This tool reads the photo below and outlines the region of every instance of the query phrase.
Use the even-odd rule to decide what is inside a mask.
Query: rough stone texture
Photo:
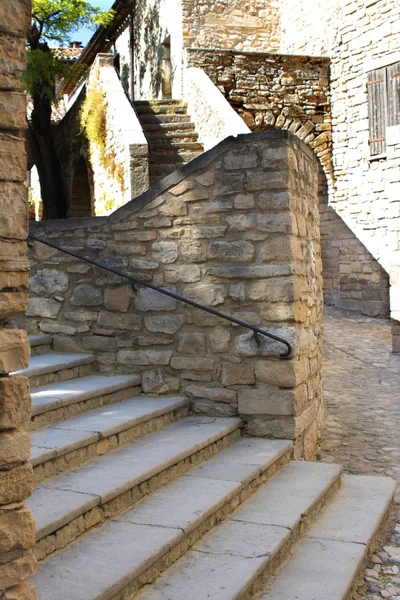
[[[26,155],[25,151],[26,97],[23,91],[20,77],[25,67],[25,38],[30,23],[31,5],[30,0],[17,0],[11,3],[3,2],[0,7],[0,142],[1,150],[0,173],[0,416],[0,597],[5,600],[38,600],[33,586],[22,583],[36,571],[36,561],[30,549],[35,542],[35,526],[28,509],[24,508],[23,501],[31,492],[33,483],[32,468],[29,463],[30,447],[29,435],[19,428],[29,420],[30,414],[29,384],[26,377],[8,377],[9,372],[28,366],[29,356],[29,344],[24,331],[4,329],[5,322],[26,310],[28,304],[27,285],[29,267],[26,254],[26,244],[21,241],[26,239],[28,220],[28,194],[26,184]]]
[[[190,394],[194,411],[217,415],[230,415],[238,413],[238,397],[245,389],[251,394],[264,394],[265,401],[258,402],[255,410],[243,409],[250,434],[290,437],[296,440],[296,456],[312,456],[321,422],[322,401],[320,374],[321,311],[322,303],[317,190],[318,178],[317,162],[305,145],[288,132],[266,132],[227,140],[202,157],[197,167],[191,167],[184,179],[171,178],[171,182],[158,196],[155,191],[140,209],[135,201],[118,211],[105,224],[92,220],[83,226],[42,222],[33,226],[36,233],[67,247],[84,248],[82,253],[188,298],[260,326],[293,343],[294,357],[282,362],[278,356],[285,348],[278,342],[262,339],[257,343],[252,333],[148,288],[137,286],[130,292],[121,278],[98,270],[81,273],[78,261],[55,254],[38,255],[36,245],[31,257],[32,277],[46,269],[68,274],[69,286],[63,296],[49,297],[43,286],[31,298],[36,313],[29,312],[25,324],[31,334],[46,330],[55,322],[44,301],[58,304],[57,329],[63,335],[72,335],[79,348],[95,352],[101,371],[145,372],[146,390],[158,389],[166,393],[179,389]],[[224,205],[238,196],[238,190],[247,197],[247,202],[226,212]],[[286,249],[286,254],[278,256],[268,250],[271,244]],[[137,234],[146,234],[137,250]],[[125,249],[134,238],[134,243],[128,256]],[[186,211],[176,211],[178,202]],[[117,304],[118,290],[124,290]]]

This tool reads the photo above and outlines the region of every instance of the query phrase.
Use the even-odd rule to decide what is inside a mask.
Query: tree
[[[85,0],[33,0],[31,28],[27,40],[27,67],[24,79],[33,103],[33,108],[29,125],[29,135],[40,180],[43,205],[43,215],[45,219],[65,218],[67,211],[66,201],[63,190],[60,164],[54,146],[51,120],[53,104],[55,100],[55,76],[65,75],[68,65],[60,52],[49,45],[64,46],[70,43],[72,34],[82,26],[105,26],[113,19],[113,11],[106,13],[100,8],[93,6]]]

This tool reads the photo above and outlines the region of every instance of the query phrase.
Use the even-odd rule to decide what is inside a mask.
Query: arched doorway
[[[68,217],[81,217],[92,216],[92,204],[93,206],[91,188],[89,181],[88,167],[84,157],[81,156],[76,164],[73,172],[71,190],[68,211]]]

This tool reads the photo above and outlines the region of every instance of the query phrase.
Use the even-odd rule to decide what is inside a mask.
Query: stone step
[[[31,356],[34,356],[42,354],[50,353],[52,350],[52,337],[49,335],[28,335],[28,339],[30,346],[31,352]]]
[[[49,600],[55,598],[59,600],[81,600],[83,588],[87,600],[97,598],[121,598],[120,593],[124,589],[124,598],[132,598],[138,587],[148,581],[183,553],[217,522],[222,520],[260,484],[264,482],[287,463],[292,450],[292,443],[284,440],[246,439],[240,440],[177,480],[138,503],[135,507],[78,540],[71,546],[51,556],[40,565],[35,580],[40,600]]]
[[[140,114],[140,121],[144,128],[144,130],[147,124],[155,124],[164,126],[164,124],[175,124],[190,123],[190,116],[185,114],[152,114]]]
[[[290,552],[291,548],[337,489],[340,483],[341,466],[302,462],[292,462],[256,492],[225,521],[200,540],[192,549],[153,584],[148,586],[137,596],[138,600],[155,600],[163,597],[172,600],[203,600],[208,597],[217,600],[235,600],[239,598],[251,598],[258,585],[281,565]]]
[[[180,99],[170,99],[166,98],[164,99],[160,99],[140,100],[136,100],[134,103],[136,107],[149,106],[181,106],[182,104],[182,100]]]
[[[237,418],[220,418],[190,417],[169,426],[138,441],[131,445],[99,458],[88,464],[36,488],[27,502],[36,520],[37,528],[37,542],[35,551],[38,558],[42,558],[67,544],[86,530],[128,508],[141,498],[186,472],[190,468],[229,446],[240,437],[241,420]]]
[[[98,409],[94,411],[41,430],[33,432],[31,436],[31,462],[34,468],[35,483],[39,484],[62,473],[66,473],[95,459],[99,456],[107,454],[171,424],[188,414],[188,399],[181,397],[162,398],[140,397],[133,397],[118,403]]]
[[[342,487],[315,525],[310,529],[285,566],[274,581],[259,595],[259,600],[308,600],[312,598],[318,600],[346,600],[351,597],[351,592],[360,572],[373,548],[379,531],[386,518],[395,493],[396,483],[391,478],[346,475],[342,477]],[[175,600],[175,595],[170,596]]]
[[[110,405],[138,394],[141,381],[140,375],[124,375],[110,376],[94,375],[46,385],[31,390],[32,404],[31,419],[29,429],[34,430],[56,424],[64,420],[101,407]]]
[[[163,148],[164,147],[173,148],[175,145],[183,143],[198,143],[198,134],[195,132],[163,132],[158,129],[157,131],[147,132],[147,138],[149,142],[151,149],[159,147]]]
[[[203,151],[195,151],[191,152],[183,151],[179,151],[175,150],[174,152],[156,152],[151,152],[149,155],[149,165],[153,164],[162,165],[166,165],[173,164],[177,168],[199,156]]]
[[[140,120],[142,115],[177,115],[181,114],[186,115],[187,111],[187,106],[181,103],[179,104],[173,104],[169,105],[163,104],[141,104],[139,105],[135,104],[138,115]]]
[[[176,134],[195,133],[195,128],[194,123],[189,121],[185,122],[159,123],[142,123],[144,130],[148,136],[159,133],[161,135],[172,134]]]
[[[33,388],[48,384],[84,376],[92,373],[92,364],[95,360],[94,354],[62,354],[50,353],[31,357],[29,367],[14,372],[13,375],[21,375],[29,377],[30,387]]]
[[[174,142],[166,142],[164,143],[161,141],[156,142],[150,142],[150,150],[151,154],[163,154],[168,153],[173,155],[178,153],[179,157],[182,153],[197,151],[203,152],[204,148],[203,144],[199,142],[186,142],[182,141]]]

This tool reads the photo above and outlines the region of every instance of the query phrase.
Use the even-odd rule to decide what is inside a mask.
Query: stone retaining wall
[[[296,439],[296,456],[312,457],[322,418],[322,398],[320,373],[322,293],[317,190],[318,165],[310,150],[288,132],[265,132],[226,140],[107,218],[37,223],[32,226],[36,234],[196,301],[266,329],[293,342],[295,355],[289,360],[279,360],[282,344],[263,340],[259,345],[252,333],[143,287],[136,287],[121,278],[35,243],[31,256],[30,305],[26,324],[30,331],[55,334],[55,350],[95,351],[101,372],[141,372],[144,393],[187,393],[194,412],[212,415],[243,415],[251,434]]]
[[[30,419],[30,397],[27,377],[10,377],[9,373],[29,365],[29,346],[26,333],[19,330],[8,330],[3,327],[9,318],[18,315],[25,310],[28,304],[27,288],[29,267],[25,242],[28,222],[28,191],[26,185],[25,129],[26,125],[26,96],[21,87],[20,77],[25,67],[25,38],[30,22],[31,6],[29,0],[15,0],[14,3],[0,3],[0,137],[1,149],[0,172],[0,403],[0,597],[5,600],[12,599],[37,600],[36,589],[25,581],[36,571],[36,561],[31,549],[35,541],[35,527],[34,520],[23,502],[33,490],[33,474],[30,462],[30,435],[24,431],[24,424]]]

